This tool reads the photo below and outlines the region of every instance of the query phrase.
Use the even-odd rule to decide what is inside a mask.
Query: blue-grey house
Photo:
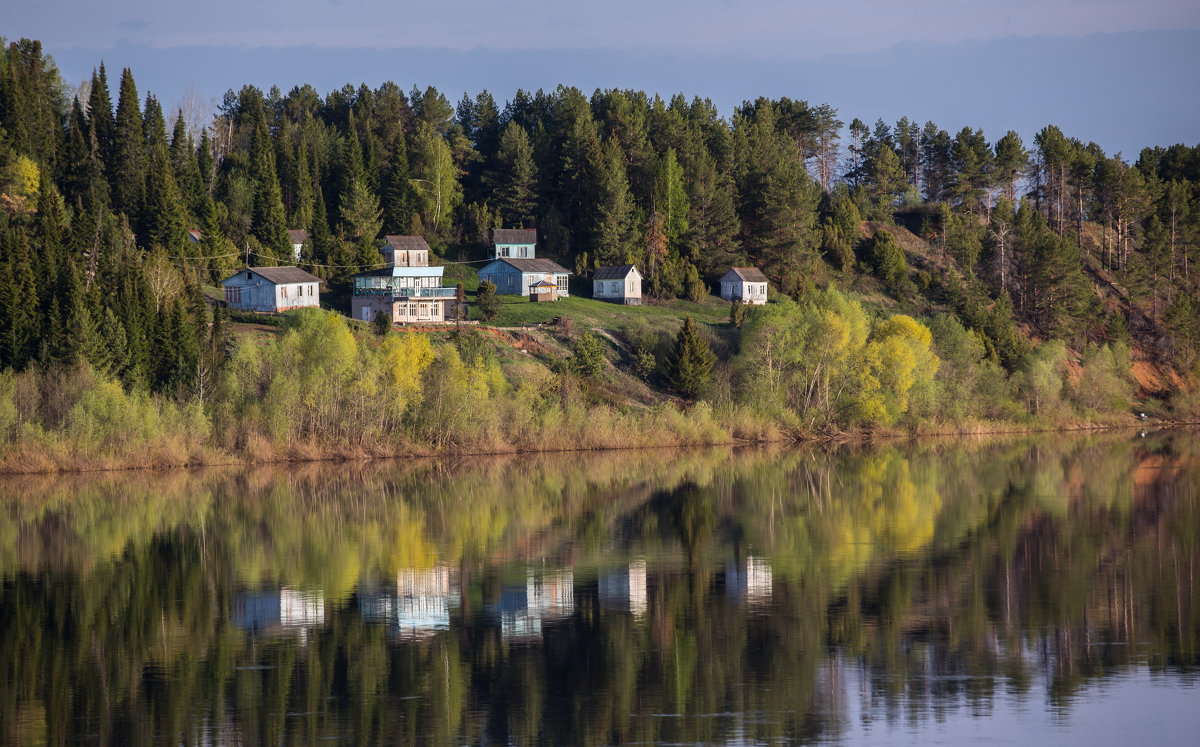
[[[568,279],[571,273],[553,261],[546,259],[521,259],[501,258],[491,262],[479,271],[480,281],[489,281],[496,284],[497,294],[529,296],[531,287],[544,281],[557,285],[557,297],[568,297]]]
[[[531,259],[536,258],[537,229],[493,229],[491,238],[492,242],[491,259],[511,258],[522,259]]]

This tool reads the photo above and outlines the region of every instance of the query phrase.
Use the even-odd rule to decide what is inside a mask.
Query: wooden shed
[[[558,288],[557,284],[544,280],[531,285],[529,289],[529,297],[532,302],[552,302],[558,300]]]

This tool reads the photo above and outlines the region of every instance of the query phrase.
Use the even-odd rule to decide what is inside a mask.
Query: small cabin
[[[767,303],[768,286],[769,282],[765,275],[758,268],[750,267],[732,267],[720,280],[720,298],[733,302],[761,305]]]
[[[299,263],[302,257],[304,245],[308,243],[309,239],[307,230],[303,229],[288,229],[287,232],[293,252],[293,261]]]
[[[493,229],[491,235],[492,250],[491,259],[511,258],[518,259],[532,259],[536,257],[537,229]]]
[[[226,302],[233,310],[275,313],[297,308],[319,307],[319,286],[323,281],[319,278],[294,266],[278,267],[258,267],[246,268],[221,282]]]
[[[593,297],[599,300],[603,300],[626,305],[640,305],[642,301],[642,276],[634,265],[617,265],[613,266],[600,266],[593,275]]]
[[[529,296],[532,286],[541,281],[546,281],[557,286],[556,297],[567,297],[570,272],[553,261],[546,259],[498,259],[491,262],[479,271],[480,281],[489,281],[495,284],[497,294]]]

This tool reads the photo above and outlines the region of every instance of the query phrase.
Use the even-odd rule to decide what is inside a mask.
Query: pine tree
[[[145,109],[145,120],[149,157],[147,164],[140,237],[145,247],[160,246],[175,256],[181,256],[186,240],[185,210],[182,197],[175,179],[175,173],[166,141],[165,123],[160,106],[152,96],[148,96]]]
[[[532,225],[535,206],[535,190],[537,179],[532,147],[526,131],[515,122],[510,121],[500,137],[495,169],[484,174],[484,183],[491,191],[491,203],[499,212],[504,225],[512,227],[526,227]]]
[[[90,139],[94,140],[100,161],[110,170],[113,166],[115,130],[113,110],[104,63],[102,61],[98,71],[93,72],[87,106],[88,118],[87,122]]]
[[[621,152],[616,139],[610,138],[605,141],[593,167],[598,179],[596,183],[596,201],[593,208],[591,239],[592,254],[600,265],[626,263],[633,261],[635,207],[629,189]]]
[[[131,71],[125,67],[122,74],[114,131],[112,160],[106,164],[110,181],[113,210],[122,212],[134,219],[141,215],[145,177],[146,148],[142,115],[136,87]]]
[[[716,359],[707,340],[701,335],[698,327],[691,317],[687,316],[667,360],[667,378],[673,389],[682,397],[689,400],[699,399],[712,386],[712,372]]]
[[[410,168],[406,139],[403,131],[398,130],[395,136],[389,161],[389,167],[386,177],[382,208],[383,212],[383,233],[388,234],[408,234],[412,229],[412,224],[415,207],[415,197],[411,183]]]

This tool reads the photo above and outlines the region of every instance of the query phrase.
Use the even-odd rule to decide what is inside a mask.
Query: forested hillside
[[[335,298],[353,271],[379,266],[378,237],[392,233],[422,234],[446,262],[479,259],[490,227],[537,227],[540,253],[584,274],[600,264],[635,263],[644,269],[650,297],[703,298],[730,264],[760,266],[779,293],[798,304],[754,314],[718,366],[716,391],[753,389],[746,356],[762,352],[746,342],[766,325],[804,326],[807,310],[866,304],[845,318],[904,312],[932,327],[945,381],[950,337],[980,353],[971,363],[995,367],[1006,391],[983,393],[1041,414],[1040,396],[1015,390],[1017,375],[1032,381],[1041,360],[1064,387],[1079,386],[1079,372],[1102,357],[1120,378],[1129,376],[1129,352],[1158,366],[1147,395],[1185,396],[1200,349],[1196,257],[1200,236],[1200,145],[1147,148],[1132,162],[1048,125],[1028,144],[1015,133],[947,132],[932,122],[842,122],[833,106],[788,99],[747,101],[728,117],[703,98],[666,100],[637,91],[518,91],[502,104],[486,91],[453,104],[435,88],[347,87],[323,95],[312,88],[229,91],[214,111],[166,111],[153,92],[139,91],[130,69],[111,79],[102,63],[78,92],[66,84],[37,42],[21,39],[0,54],[0,367],[14,371],[80,363],[135,390],[187,402],[222,379],[230,351],[221,319],[201,290],[240,266],[290,262],[289,227],[309,230],[302,266],[327,280]],[[796,413],[811,409],[811,390],[801,406],[780,393]],[[974,415],[1002,416],[1007,406]]]

